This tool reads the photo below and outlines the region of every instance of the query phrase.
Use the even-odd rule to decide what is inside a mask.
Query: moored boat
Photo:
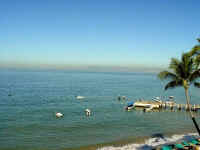
[[[86,97],[82,96],[76,96],[76,99],[84,99]]]
[[[126,107],[126,108],[124,109],[129,110],[134,108],[134,102],[129,102]]]

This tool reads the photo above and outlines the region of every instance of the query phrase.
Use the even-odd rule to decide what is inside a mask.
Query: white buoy
[[[87,116],[90,116],[91,114],[91,110],[89,109],[85,109],[85,112]]]
[[[64,116],[63,115],[63,114],[59,112],[58,112],[54,115],[57,115],[55,116],[59,118]]]

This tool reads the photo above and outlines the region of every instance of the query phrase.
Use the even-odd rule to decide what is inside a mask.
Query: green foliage
[[[195,45],[188,53],[190,56],[194,57],[195,60],[195,57],[193,56],[199,56],[200,54],[200,39],[199,37],[197,40],[199,43],[199,44]]]
[[[192,50],[186,53],[183,53],[180,60],[176,58],[171,58],[170,64],[169,65],[169,69],[173,71],[171,72],[166,70],[159,73],[158,76],[159,79],[164,80],[168,79],[169,81],[165,87],[165,91],[166,90],[170,88],[174,88],[179,86],[183,86],[186,89],[190,88],[189,87],[189,85],[194,84],[194,86],[200,88],[200,83],[196,82],[196,81],[200,76],[200,69],[198,69],[198,68],[200,64],[200,45],[197,45],[191,49]],[[200,43],[200,38],[199,41]]]
[[[168,79],[176,80],[174,79],[176,79],[176,75],[168,71],[163,71],[159,73],[158,76],[161,80]]]
[[[183,85],[181,80],[174,80],[172,81],[166,84],[168,85],[165,86],[165,90],[169,89],[170,88],[174,88],[180,86],[182,86]]]
[[[196,69],[198,69],[200,64],[200,55],[198,55],[194,58],[194,62],[196,66]]]

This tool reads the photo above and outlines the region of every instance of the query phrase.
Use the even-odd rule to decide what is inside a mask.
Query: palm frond
[[[183,68],[184,68],[181,61],[175,58],[171,58],[170,65],[169,64],[169,69],[172,69],[174,73],[178,76],[183,77],[184,76],[184,72]]]
[[[192,58],[190,58],[188,64],[188,68],[187,73],[188,71],[188,76],[192,73],[195,67],[194,66],[194,59]]]
[[[167,79],[177,80],[175,79],[177,78],[176,74],[172,73],[168,71],[163,71],[158,74],[158,78],[162,80]]]
[[[200,83],[199,82],[195,82],[194,85],[195,87],[200,88]]]
[[[176,58],[171,58],[170,65],[169,64],[169,69],[172,69],[173,70],[177,68],[177,66],[179,66],[181,62]]]
[[[190,75],[189,80],[191,82],[195,81],[196,79],[200,77],[200,69],[199,69],[197,70],[196,70]]]
[[[198,69],[200,64],[200,55],[198,55],[194,58],[195,68],[196,69]]]
[[[193,59],[188,53],[183,53],[182,56],[182,60],[180,64],[181,68],[182,66],[181,72],[182,70],[182,77],[185,79],[187,79],[193,71],[194,70],[194,66]]]
[[[165,87],[165,91],[166,90],[170,88],[174,88],[180,86],[184,85],[182,84],[184,83],[180,80],[176,81],[172,81],[168,83]]]
[[[188,53],[190,56],[199,55],[200,53],[200,45],[197,45],[193,47]],[[199,40],[200,40],[200,39],[199,38]]]

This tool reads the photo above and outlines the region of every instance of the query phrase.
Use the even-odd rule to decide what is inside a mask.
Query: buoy
[[[87,116],[90,116],[91,114],[91,110],[89,109],[85,109],[85,112]]]
[[[57,112],[56,115],[56,117],[61,118],[59,117],[63,117],[63,114],[59,112]]]

